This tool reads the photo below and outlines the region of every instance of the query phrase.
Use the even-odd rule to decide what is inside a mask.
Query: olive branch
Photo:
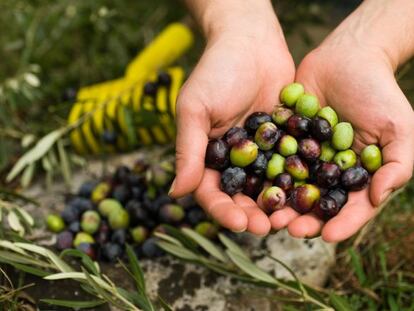
[[[192,229],[184,228],[178,230],[170,226],[166,226],[168,234],[160,233],[154,233],[160,240],[158,244],[160,248],[180,259],[200,265],[220,274],[225,275],[240,281],[249,283],[258,286],[265,287],[293,295],[297,297],[296,302],[312,304],[320,309],[317,310],[335,310],[348,311],[353,310],[342,297],[333,292],[326,292],[301,282],[292,269],[276,258],[269,256],[267,257],[281,265],[290,273],[293,279],[292,281],[277,278],[258,267],[239,246],[225,235],[221,233],[219,234],[220,246],[218,246]]]

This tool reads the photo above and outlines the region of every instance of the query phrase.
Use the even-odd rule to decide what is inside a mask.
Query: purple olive
[[[287,133],[295,137],[302,137],[307,136],[310,130],[311,124],[311,120],[308,118],[303,116],[297,115],[293,115],[288,119],[287,124]]]
[[[321,219],[325,221],[326,221],[335,216],[339,213],[340,209],[335,200],[328,196],[326,196],[321,198],[314,204],[313,213],[314,213]]]
[[[230,149],[228,144],[224,140],[220,139],[210,140],[207,146],[205,160],[206,167],[208,167],[217,170],[222,170],[228,167],[230,161],[229,156]]]
[[[294,189],[291,194],[290,199],[290,204],[293,209],[302,214],[309,213],[312,209],[314,204],[320,197],[320,192],[319,188],[311,184],[304,184]]]
[[[329,188],[330,188],[334,187],[338,185],[340,181],[341,173],[340,168],[336,164],[330,163],[322,163],[317,171],[316,176],[317,184],[322,187]]]
[[[266,122],[271,122],[272,120],[271,116],[268,114],[264,112],[254,112],[247,118],[245,122],[244,127],[247,131],[249,134],[253,135],[259,127],[262,124]]]
[[[312,120],[311,129],[312,136],[320,141],[320,142],[330,140],[332,136],[333,131],[331,126],[329,122],[326,120],[322,118],[317,117]]]
[[[362,167],[352,167],[344,171],[341,177],[341,183],[344,188],[351,191],[357,191],[361,190],[367,186],[368,185],[369,177],[369,173]]]
[[[314,161],[318,159],[321,153],[321,147],[318,141],[312,138],[306,138],[299,141],[299,146],[298,150],[300,155],[307,160],[312,161]]]
[[[263,182],[262,178],[256,175],[247,175],[246,180],[246,182],[243,189],[243,193],[248,196],[255,200],[262,190],[263,188]]]
[[[238,144],[243,140],[248,138],[248,134],[246,130],[244,128],[238,127],[232,127],[226,132],[224,136],[224,141],[229,145],[227,146],[231,147],[235,145]]]
[[[274,185],[280,188],[287,193],[294,188],[294,180],[292,176],[288,173],[281,173],[274,178],[273,185]]]

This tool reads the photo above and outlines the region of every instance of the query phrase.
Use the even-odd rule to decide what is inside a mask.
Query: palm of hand
[[[286,48],[269,40],[258,49],[252,43],[240,42],[236,40],[220,40],[209,45],[181,92],[178,102],[177,169],[177,179],[174,194],[178,196],[182,193],[195,190],[195,195],[199,203],[220,223],[224,226],[235,231],[248,230],[257,234],[267,234],[270,229],[270,223],[268,217],[260,210],[255,202],[246,196],[239,194],[231,198],[219,189],[219,173],[209,169],[204,169],[204,156],[208,139],[222,136],[231,127],[242,124],[245,118],[254,111],[264,111],[271,112],[278,99],[280,89],[285,85],[293,81],[294,73],[294,65],[291,57]]]
[[[350,193],[348,202],[338,215],[329,221],[325,225],[311,214],[300,216],[290,208],[277,212],[271,216],[272,225],[277,229],[287,225],[290,233],[295,236],[300,237],[313,236],[322,230],[322,237],[328,241],[339,241],[347,238],[356,232],[368,221],[376,215],[379,209],[373,207],[379,205],[390,192],[401,186],[411,178],[413,164],[414,136],[414,121],[413,110],[396,83],[392,69],[382,57],[373,53],[346,53],[319,49],[307,56],[299,67],[297,73],[297,81],[303,83],[307,92],[317,95],[323,106],[329,105],[335,109],[342,120],[351,122],[355,131],[354,150],[360,152],[363,147],[369,144],[379,144],[382,148],[385,165],[375,174],[369,187],[362,191]]]

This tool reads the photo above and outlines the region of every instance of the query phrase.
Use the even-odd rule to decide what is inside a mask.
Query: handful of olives
[[[205,161],[206,166],[221,172],[221,189],[231,196],[241,192],[256,200],[262,192],[261,207],[267,214],[284,207],[285,202],[300,213],[313,212],[324,221],[336,216],[347,201],[349,191],[359,191],[367,186],[371,175],[383,164],[381,150],[375,145],[366,146],[359,156],[351,149],[354,139],[354,131],[351,123],[340,121],[336,111],[329,106],[321,108],[317,97],[306,93],[302,84],[292,82],[281,90],[280,99],[283,105],[277,106],[271,115],[264,112],[255,112],[246,119],[244,127],[233,127],[221,138],[212,140],[208,143]]]

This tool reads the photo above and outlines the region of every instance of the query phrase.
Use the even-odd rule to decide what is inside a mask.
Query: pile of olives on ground
[[[295,82],[283,88],[280,95],[281,105],[277,106],[271,115],[264,112],[254,112],[245,120],[244,127],[234,127],[228,130],[222,138],[210,140],[207,147],[205,161],[206,166],[221,172],[221,189],[231,196],[241,192],[256,200],[261,193],[262,209],[269,214],[288,205],[301,214],[312,212],[325,221],[337,215],[348,199],[348,192],[361,190],[366,187],[372,174],[382,165],[382,155],[380,149],[375,145],[366,146],[358,156],[351,148],[354,138],[353,126],[348,122],[340,122],[337,113],[329,106],[321,108],[317,96],[305,93],[303,85]]]
[[[167,193],[174,171],[172,161],[162,161],[151,165],[140,159],[132,168],[125,166],[119,166],[111,177],[98,181],[88,181],[81,185],[76,195],[72,195],[67,201],[64,209],[60,215],[54,214],[48,215],[46,221],[47,226],[50,231],[57,233],[56,248],[60,250],[71,248],[76,248],[84,252],[94,259],[112,262],[123,256],[126,243],[132,245],[139,258],[154,258],[163,254],[162,250],[156,244],[157,238],[153,236],[154,232],[166,233],[168,230],[166,224],[179,228],[184,227],[192,228],[199,233],[207,238],[214,239],[220,229],[216,223],[212,222],[190,196],[175,200],[171,199]]]

